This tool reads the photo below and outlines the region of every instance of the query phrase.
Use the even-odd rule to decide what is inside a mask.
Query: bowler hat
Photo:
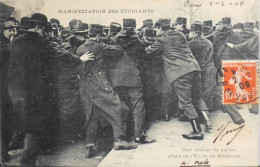
[[[89,36],[93,37],[99,34],[102,34],[103,32],[103,26],[99,24],[90,24],[89,31]]]
[[[29,27],[29,23],[28,22],[30,18],[28,17],[23,17],[21,18],[20,27],[23,29],[28,29]]]
[[[221,23],[222,27],[231,27],[231,18],[229,17],[226,17],[222,18],[222,19]]]
[[[110,25],[109,29],[110,33],[115,35],[116,34],[121,31],[122,27],[119,23],[112,22]]]
[[[244,25],[245,31],[252,31],[254,27],[254,23],[252,22],[246,22]]]
[[[147,19],[143,21],[143,25],[142,28],[145,27],[152,27],[153,25],[153,20],[151,19]]]
[[[187,18],[178,17],[176,20],[175,24],[181,24],[186,25],[187,23]]]
[[[75,32],[73,33],[76,34],[87,34],[88,32],[88,24],[86,23],[80,23],[77,28]]]
[[[30,27],[34,27],[36,25],[40,25],[46,28],[48,27],[48,20],[46,16],[40,13],[36,13],[34,14],[33,14],[29,20],[28,21],[28,22],[30,26]]]
[[[7,19],[8,18],[10,17],[14,10],[14,7],[12,7],[8,5],[1,3],[0,4],[0,22],[5,22]]]

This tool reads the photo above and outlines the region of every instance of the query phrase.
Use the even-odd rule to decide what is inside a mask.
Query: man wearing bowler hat
[[[164,67],[165,73],[172,89],[176,92],[178,99],[179,108],[184,111],[185,116],[187,116],[192,126],[193,132],[189,134],[183,134],[182,136],[187,139],[203,140],[204,135],[203,134],[198,119],[198,110],[205,107],[206,109],[205,103],[199,95],[200,87],[200,69],[199,65],[197,61],[194,57],[185,38],[184,34],[175,30],[170,30],[170,22],[166,19],[161,19],[157,22],[158,28],[156,28],[157,35],[161,35],[159,36],[154,44],[148,47],[147,52],[148,56],[155,55],[161,53],[163,58],[164,63]],[[194,103],[199,106],[200,104],[202,108],[195,108]]]
[[[206,130],[210,130],[212,125],[208,115],[208,110],[213,110],[213,90],[215,86],[215,81],[216,71],[213,60],[213,46],[211,42],[202,36],[203,28],[203,26],[201,22],[195,22],[191,28],[190,38],[192,39],[189,43],[190,48],[194,56],[198,62],[202,71],[201,74],[201,95],[207,106],[207,108],[201,109],[202,114],[204,117],[206,121]]]
[[[24,149],[21,160],[21,165],[28,166],[35,166],[40,146],[47,142],[45,137],[53,127],[53,117],[55,117],[54,106],[54,97],[49,95],[53,94],[53,84],[60,67],[58,64],[70,64],[76,67],[84,61],[91,60],[91,55],[85,54],[79,58],[60,48],[53,47],[53,45],[46,37],[48,26],[47,18],[44,14],[36,13],[30,17],[28,31],[15,39],[12,44],[10,64],[7,79],[8,91],[14,104],[25,100],[25,115],[23,120],[24,122],[24,127],[22,127],[26,133],[24,143]],[[41,144],[40,141],[44,141]]]
[[[238,35],[232,30],[231,18],[229,17],[223,17],[219,28],[213,33],[209,36],[209,37],[213,38],[213,56],[214,64],[217,69],[218,75],[218,85],[219,89],[214,96],[215,98],[215,102],[213,103],[217,103],[222,106],[224,111],[227,112],[235,124],[240,124],[244,123],[244,120],[240,114],[237,110],[235,106],[229,105],[222,105],[221,100],[222,102],[222,92],[221,94],[222,89],[221,85],[222,79],[222,60],[233,60],[240,59],[243,57],[226,45],[226,42],[235,43],[233,44],[238,44],[240,43],[240,39]]]

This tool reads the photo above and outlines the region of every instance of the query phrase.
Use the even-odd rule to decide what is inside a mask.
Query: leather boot
[[[183,134],[182,136],[187,139],[202,140],[203,140],[204,136],[202,132],[201,134],[201,128],[199,123],[197,119],[192,119],[194,120],[190,120],[193,130],[193,132],[189,134]]]

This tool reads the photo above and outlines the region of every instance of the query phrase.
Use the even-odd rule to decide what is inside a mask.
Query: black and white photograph
[[[14,167],[19,166],[57,166],[108,167],[194,167],[249,166],[256,167],[260,165],[259,90],[259,0],[253,0],[55,0],[0,0],[0,119],[1,153],[0,166]]]

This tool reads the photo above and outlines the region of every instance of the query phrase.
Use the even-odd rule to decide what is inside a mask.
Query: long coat
[[[95,55],[95,60],[84,63],[81,68],[80,75],[81,80],[80,81],[80,92],[81,98],[86,114],[86,123],[87,123],[92,113],[92,106],[94,105],[98,108],[100,112],[104,113],[107,116],[106,119],[111,122],[112,121],[119,124],[124,120],[127,120],[129,110],[127,106],[121,101],[118,95],[114,90],[111,83],[109,81],[107,74],[107,65],[106,60],[114,56],[119,57],[123,55],[123,51],[121,47],[116,45],[110,45],[99,43],[94,40],[88,40],[82,45],[77,49],[76,54],[79,56],[88,51]]]
[[[241,59],[241,56],[228,46],[226,44],[227,42],[235,44],[237,44],[241,43],[240,40],[239,36],[231,29],[226,29],[226,28],[221,31],[219,31],[217,30],[208,36],[207,35],[207,40],[208,38],[212,39],[213,47],[213,57],[214,63],[217,69],[219,69],[221,66],[222,60],[226,60]]]
[[[240,38],[241,43],[242,43],[256,36],[255,35],[255,34],[243,31],[239,33],[238,34]]]
[[[201,75],[201,94],[202,98],[206,103],[206,104],[209,109],[213,109],[213,90],[216,84],[216,79],[215,81],[216,75],[216,69],[213,62],[213,47],[211,42],[205,38],[201,36],[195,36],[189,43],[190,48],[194,56],[198,62],[201,69],[202,70]]]
[[[53,47],[52,43],[44,38],[35,33],[29,32],[20,36],[13,41],[11,49],[11,55],[10,66],[8,74],[8,88],[11,93],[11,96],[22,96],[27,99],[25,119],[25,132],[30,133],[37,135],[42,135],[47,134],[52,125],[51,121],[52,121],[54,116],[53,109],[55,102],[55,93],[53,93],[54,89],[54,81],[62,66],[61,64],[66,63],[74,64],[76,66],[80,64],[81,60],[77,57],[72,55],[64,50]],[[20,97],[11,97],[15,99]]]
[[[164,65],[164,70],[167,78],[170,84],[182,76],[193,71],[200,71],[200,68],[198,63],[194,57],[190,49],[185,37],[183,33],[173,30],[168,30],[164,32],[162,36],[158,37],[155,43],[149,47],[147,51],[148,55],[155,55],[162,54]]]
[[[234,45],[233,49],[238,53],[243,56],[243,59],[259,59],[259,35],[257,34],[256,33],[255,37],[252,38],[248,40],[247,41],[237,45]]]
[[[132,87],[138,87],[142,86],[140,75],[140,72],[138,68],[138,61],[139,63],[145,50],[145,46],[141,43],[135,43],[131,48],[132,51],[130,53],[128,48],[122,55],[123,56],[115,57],[111,57],[111,56],[107,59],[108,71],[109,80],[111,81],[113,87],[123,86]],[[116,38],[114,37],[107,37],[106,43],[109,44],[116,44]],[[135,62],[132,58],[133,56],[131,55],[137,55],[136,58]]]

